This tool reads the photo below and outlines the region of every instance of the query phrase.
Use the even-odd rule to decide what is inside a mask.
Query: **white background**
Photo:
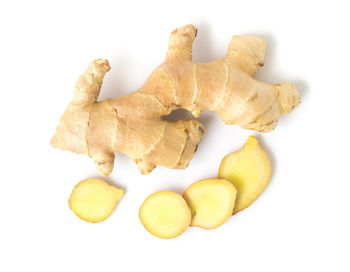
[[[0,144],[1,169],[0,208],[0,271],[272,271],[350,271],[350,215],[349,140],[350,94],[349,79],[350,17],[346,1],[158,1],[128,1],[1,1],[0,10],[1,139]],[[49,143],[61,115],[72,97],[75,83],[90,61],[99,58],[109,59],[112,69],[106,76],[100,98],[116,97],[128,94],[141,86],[149,74],[164,59],[169,34],[173,29],[188,23],[196,25],[199,31],[194,46],[194,61],[205,62],[225,56],[228,44],[233,35],[253,34],[264,38],[267,43],[265,65],[257,74],[257,79],[272,83],[292,81],[301,93],[302,103],[293,113],[282,118],[276,130],[267,134],[261,134],[226,125],[214,114],[206,112],[198,119],[207,127],[207,133],[187,170],[172,170],[158,167],[148,176],[140,175],[132,159],[117,153],[114,171],[107,181],[124,189],[126,194],[108,220],[94,225],[82,221],[69,209],[67,201],[73,188],[80,180],[90,177],[100,177],[90,158],[51,148]],[[241,147],[249,135],[256,135],[270,156],[273,167],[273,176],[267,189],[252,206],[233,217],[219,229],[207,231],[192,227],[177,239],[163,240],[150,235],[143,227],[138,218],[138,210],[145,197],[158,190],[171,190],[182,193],[189,184],[202,178],[216,177],[219,164],[223,156]]]

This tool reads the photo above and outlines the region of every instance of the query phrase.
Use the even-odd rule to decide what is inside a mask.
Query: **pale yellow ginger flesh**
[[[193,212],[193,218],[192,216],[191,226],[199,227],[205,229],[213,229],[218,227],[225,223],[231,216],[235,205],[236,195],[237,192],[232,183],[224,179],[205,179],[194,183],[188,187],[184,194],[184,198]]]
[[[256,200],[265,189],[269,182],[271,177],[271,164],[268,156],[264,150],[260,146],[257,139],[251,135],[241,149],[226,156],[223,159],[220,166],[218,175],[219,177],[230,181],[237,188],[237,198],[234,210],[234,214],[248,207],[252,202]]]
[[[69,206],[77,216],[86,221],[93,223],[100,222],[108,218],[111,214],[115,208],[120,199],[123,197],[124,191],[114,186],[109,184],[101,179],[95,178],[89,178],[78,183],[73,190],[70,197],[69,202]]]
[[[270,84],[253,79],[260,66],[264,64],[265,43],[262,39],[254,36],[234,36],[229,45],[226,57],[207,63],[192,63],[192,45],[198,30],[192,25],[187,25],[174,30],[170,35],[168,52],[164,61],[152,73],[140,89],[124,97],[109,99],[97,102],[104,75],[111,69],[107,60],[94,60],[77,82],[73,99],[62,116],[55,135],[51,141],[52,146],[92,157],[100,173],[105,176],[109,175],[113,169],[115,152],[124,153],[133,159],[142,173],[147,174],[159,165],[175,169],[182,169],[187,167],[205,130],[202,124],[195,120],[171,122],[161,118],[177,109],[186,109],[197,118],[203,110],[212,111],[219,115],[225,124],[235,124],[243,128],[264,132],[269,132],[275,128],[279,117],[290,112],[299,104],[300,96],[292,83]]]
[[[185,231],[191,222],[191,212],[182,196],[176,193],[169,191],[159,191],[146,198],[139,210],[139,217],[144,227],[152,234],[160,238],[168,239],[177,237]]]

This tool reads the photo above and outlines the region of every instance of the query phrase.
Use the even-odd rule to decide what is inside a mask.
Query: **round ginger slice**
[[[95,223],[100,222],[108,218],[111,214],[115,208],[119,200],[123,197],[124,191],[114,186],[109,184],[102,179],[94,178],[89,178],[78,183],[73,190],[70,197],[69,202],[69,206],[78,217],[88,222]]]
[[[189,186],[185,192],[184,197],[190,207],[193,211],[194,215],[191,222],[191,226],[199,227],[205,229],[213,229],[218,227],[224,223],[229,219],[233,212],[237,192],[234,186],[228,181],[224,179],[205,179],[196,182]]]
[[[139,217],[144,227],[152,234],[160,238],[168,239],[177,237],[187,229],[191,221],[191,212],[186,202],[181,195],[170,191],[159,191],[147,197],[139,209]]]
[[[237,189],[237,201],[234,210],[234,214],[248,207],[252,202],[256,200],[265,189],[269,182],[271,177],[271,164],[268,156],[264,150],[260,146],[257,139],[251,135],[241,149],[224,157],[221,163],[218,174],[219,178],[223,178],[229,180]]]

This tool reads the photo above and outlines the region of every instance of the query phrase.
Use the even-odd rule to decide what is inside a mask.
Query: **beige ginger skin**
[[[97,102],[104,76],[110,69],[108,60],[94,60],[76,83],[74,97],[61,118],[55,134],[51,141],[52,146],[92,157],[98,169],[103,176],[109,175],[113,169],[115,152],[126,154],[134,160],[142,174],[150,173],[157,165],[175,169],[183,169],[187,167],[206,129],[196,120],[182,120],[175,122],[165,120],[161,117],[167,115],[176,109],[186,109],[197,118],[203,110],[212,111],[219,115],[225,124],[235,124],[243,128],[264,132],[269,132],[275,128],[279,117],[292,111],[300,103],[300,96],[292,83],[268,84],[254,79],[255,74],[263,62],[265,50],[265,42],[260,38],[253,36],[234,36],[230,43],[226,57],[207,63],[192,63],[192,44],[198,32],[193,25],[187,25],[174,30],[170,35],[168,51],[164,62],[155,69],[140,89],[126,96]]]

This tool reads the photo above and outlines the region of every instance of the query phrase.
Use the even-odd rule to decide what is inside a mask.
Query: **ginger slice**
[[[124,191],[114,186],[109,184],[101,179],[95,178],[89,178],[78,183],[73,190],[70,197],[69,201],[69,205],[75,214],[83,220],[93,223],[100,222],[108,218],[111,214],[115,208],[119,200],[123,197]]]
[[[146,229],[152,234],[160,238],[168,239],[177,237],[185,231],[191,222],[191,212],[182,196],[176,193],[169,191],[159,191],[147,197],[139,209],[139,218]]]
[[[255,201],[264,190],[270,181],[271,175],[271,164],[268,156],[260,146],[257,139],[251,135],[241,149],[226,156],[225,156],[221,163],[218,176],[228,180],[237,188],[237,201],[234,210],[234,214],[246,208],[254,201]]]
[[[213,229],[218,227],[224,223],[229,219],[233,212],[236,196],[236,189],[229,181],[222,179],[205,179],[196,182],[189,186],[183,196],[194,213],[191,223],[191,225],[205,229]]]

